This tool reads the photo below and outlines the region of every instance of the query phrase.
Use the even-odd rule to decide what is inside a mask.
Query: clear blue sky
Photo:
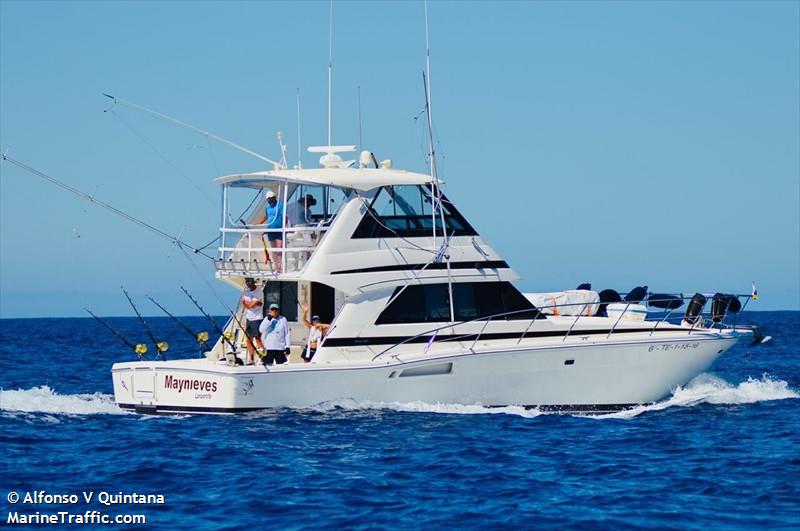
[[[624,290],[644,282],[656,291],[749,291],[750,280],[757,279],[762,297],[756,309],[800,309],[800,4],[796,2],[573,2],[431,2],[430,7],[434,114],[449,194],[481,233],[524,278],[519,285],[529,291],[573,288],[581,282]],[[14,156],[158,226],[196,243],[212,240],[218,227],[218,192],[209,181],[218,174],[262,170],[260,161],[125,108],[114,109],[137,134],[107,110],[103,91],[150,106],[277,158],[276,130],[285,131],[293,160],[296,152],[295,89],[301,89],[303,145],[325,143],[328,3],[144,2],[0,2],[0,7],[0,146]],[[177,289],[183,283],[215,311],[223,313],[201,278],[167,242],[6,163],[0,167],[0,317],[81,315],[84,304],[106,315],[130,315],[118,285],[123,284],[137,297],[149,292],[180,313],[193,313]],[[364,146],[404,168],[425,171],[424,127],[413,119],[423,105],[424,28],[422,2],[370,3],[336,2],[334,17],[334,143],[357,143],[357,86],[362,87]],[[235,293],[211,279],[219,292],[233,301]],[[208,264],[200,263],[207,280],[214,276]]]

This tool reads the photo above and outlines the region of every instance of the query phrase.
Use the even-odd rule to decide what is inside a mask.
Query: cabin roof
[[[227,184],[244,187],[257,188],[268,186],[276,181],[310,185],[327,185],[364,191],[387,185],[404,185],[427,184],[431,182],[430,175],[394,169],[354,168],[316,168],[312,169],[289,169],[227,175],[213,179],[216,184]]]

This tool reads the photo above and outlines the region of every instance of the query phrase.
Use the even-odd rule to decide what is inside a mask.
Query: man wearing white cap
[[[268,190],[265,195],[267,202],[265,208],[265,214],[258,224],[266,224],[267,228],[272,229],[279,229],[276,231],[267,231],[267,238],[271,248],[282,248],[283,245],[282,234],[284,211],[284,206],[282,201],[278,201],[276,195],[272,190]],[[271,259],[280,269],[280,255],[276,256],[273,255]]]
[[[279,306],[273,303],[269,308],[269,315],[262,322],[259,328],[261,335],[262,342],[266,350],[266,354],[262,359],[264,365],[282,364],[287,362],[290,351],[290,331],[288,323],[285,317],[281,316]]]

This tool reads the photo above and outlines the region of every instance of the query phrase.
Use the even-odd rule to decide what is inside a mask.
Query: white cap
[[[265,195],[266,198],[272,198],[276,197],[275,193],[271,190],[268,190]]]

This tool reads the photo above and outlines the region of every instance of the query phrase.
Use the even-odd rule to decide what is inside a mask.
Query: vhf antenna
[[[301,141],[301,136],[300,113],[300,90],[298,87],[296,92],[297,122],[297,168],[302,170]]]
[[[332,146],[332,45],[333,23],[333,0],[331,0],[330,5],[329,30],[329,52],[328,75],[328,146]]]
[[[362,120],[361,97],[361,88],[359,84],[357,93],[358,93],[357,101],[358,105],[358,135],[359,147],[358,149],[359,153],[363,150],[362,131]]]

